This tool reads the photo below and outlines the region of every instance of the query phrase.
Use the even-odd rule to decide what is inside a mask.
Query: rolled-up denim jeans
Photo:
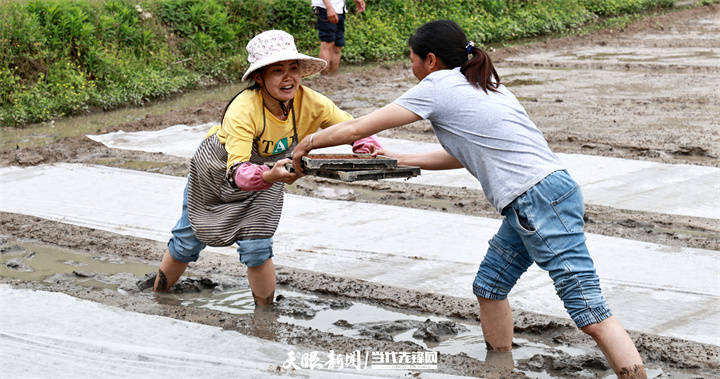
[[[171,256],[178,261],[186,263],[197,261],[200,253],[206,246],[203,242],[197,239],[192,229],[187,210],[188,185],[185,186],[181,216],[172,230],[172,236],[168,243],[168,249]],[[273,257],[272,244],[272,238],[259,239],[241,240],[236,241],[240,261],[250,267],[254,267],[262,265],[266,260]]]
[[[585,243],[582,194],[579,187],[564,169],[552,173],[516,199],[503,210],[504,219],[498,233],[490,240],[487,253],[479,268],[473,286],[474,294],[482,298],[504,300],[519,278],[533,262],[549,273],[554,283],[557,295],[561,298],[568,313],[579,328],[601,321],[612,315],[602,294],[594,265]]]

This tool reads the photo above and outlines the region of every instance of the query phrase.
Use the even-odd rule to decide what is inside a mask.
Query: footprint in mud
[[[449,320],[437,322],[428,319],[423,322],[416,320],[402,320],[386,321],[352,324],[344,320],[339,320],[332,324],[347,329],[357,329],[360,335],[368,336],[376,340],[394,341],[393,334],[397,334],[412,329],[418,329],[411,335],[415,338],[433,342],[439,342],[445,337],[456,335],[470,330],[466,327]]]
[[[337,299],[305,298],[295,297],[290,297],[282,295],[278,295],[275,300],[273,307],[278,314],[294,317],[305,318],[309,319],[315,317],[319,311],[331,309],[345,309],[351,307],[352,303],[348,301]]]
[[[137,292],[136,282],[137,278],[134,274],[126,272],[110,273],[77,270],[73,270],[69,272],[56,273],[49,276],[41,281],[45,283],[55,285],[67,286],[78,285],[91,288],[113,290],[128,292]]]
[[[470,331],[467,327],[449,320],[437,322],[427,319],[418,329],[413,335],[413,337],[427,341],[440,342],[441,338],[443,337],[456,335],[460,333]]]
[[[73,270],[72,272],[76,277],[83,278],[90,278],[95,276],[96,274],[97,273],[83,271],[77,270]]]
[[[24,259],[22,258],[13,258],[4,263],[7,268],[20,272],[32,272],[33,270],[31,267],[26,264]]]
[[[603,371],[611,369],[604,357],[599,353],[586,354],[577,356],[572,356],[563,352],[557,352],[553,355],[539,354],[534,355],[528,360],[520,363],[519,369],[541,370],[551,372],[554,374],[571,377],[579,375],[587,370],[594,371],[598,370]]]
[[[709,150],[702,147],[696,146],[682,146],[671,152],[672,155],[687,156],[700,157],[717,158],[709,152]]]
[[[19,245],[10,243],[7,239],[2,238],[0,241],[0,256],[7,255],[4,259],[4,266],[11,270],[18,272],[33,272],[32,267],[27,264],[26,260],[33,258],[35,253],[30,251]],[[11,256],[15,258],[8,258]],[[24,255],[21,257],[18,255]]]
[[[26,251],[26,249],[21,246],[14,244],[9,243],[9,241],[5,239],[0,239],[0,255],[8,253],[9,254],[14,254]]]
[[[397,334],[414,328],[420,328],[423,322],[416,320],[397,320],[389,321],[371,322],[352,324],[345,320],[339,320],[332,324],[348,329],[357,329],[360,335],[367,336],[377,340],[394,341],[393,334]]]
[[[208,278],[200,278],[200,279],[184,277],[177,281],[167,292],[168,293],[176,294],[191,293],[198,293],[207,290],[214,290],[221,286],[220,284]],[[157,273],[147,273],[144,278],[136,282],[137,288],[142,291],[153,288],[156,279]]]

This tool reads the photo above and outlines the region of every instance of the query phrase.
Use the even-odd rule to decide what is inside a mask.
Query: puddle
[[[0,138],[0,148],[14,148],[15,144],[19,142],[25,147],[46,143],[48,136],[59,138],[95,133],[107,127],[127,122],[132,122],[143,118],[149,115],[161,115],[210,101],[226,101],[243,88],[244,84],[229,84],[206,89],[192,90],[165,100],[137,107],[130,107],[63,118],[50,122],[31,124],[21,128],[3,128],[3,132]]]
[[[585,371],[584,363],[600,357],[600,353],[587,348],[553,345],[518,337],[513,339],[514,348],[512,353],[490,353],[486,350],[480,324],[464,320],[460,321],[436,316],[429,316],[418,313],[401,311],[370,304],[324,296],[302,293],[284,289],[278,289],[271,317],[277,322],[290,324],[354,338],[369,338],[382,341],[411,342],[429,350],[450,355],[463,354],[498,367],[521,369],[526,366],[532,377],[551,378],[555,376],[537,371],[526,362],[532,359],[551,362],[557,366],[557,362],[571,361]],[[240,315],[252,315],[255,309],[249,288],[211,293],[207,291],[196,294],[175,294],[176,299],[183,305],[215,310]],[[592,370],[594,376],[607,376],[613,374],[609,368]]]
[[[213,278],[197,278],[185,276],[170,292],[154,295],[154,301],[159,303],[194,307],[250,317],[257,337],[274,340],[274,329],[285,324],[319,330],[326,333],[358,339],[369,339],[377,341],[409,342],[442,355],[463,355],[479,360],[496,372],[516,371],[534,378],[550,378],[567,376],[613,378],[613,374],[599,351],[588,346],[569,346],[552,342],[550,335],[545,338],[517,333],[513,341],[513,351],[509,353],[487,352],[480,324],[474,321],[446,318],[330,296],[298,292],[283,288],[278,288],[275,304],[270,308],[256,308],[248,284],[239,279],[224,279],[221,284]],[[98,291],[109,290],[133,293],[137,296],[153,296],[148,287],[140,294],[138,284],[148,281],[156,267],[115,257],[94,257],[81,252],[42,243],[0,237],[0,277],[60,284],[76,284]],[[662,369],[648,365],[648,377],[672,377],[689,378],[698,373],[686,370]]]
[[[227,313],[245,315],[254,313],[255,306],[250,288],[241,288],[225,292],[205,291],[198,293],[188,293],[173,295],[179,300],[181,305],[215,310]]]
[[[115,289],[127,287],[136,280],[136,276],[141,277],[147,273],[156,270],[155,267],[142,263],[130,262],[117,258],[94,257],[89,255],[47,244],[18,240],[0,239],[0,277],[10,278],[31,281],[63,280],[72,281],[80,285],[91,287]]]
[[[600,351],[589,347],[564,345],[539,339],[535,336],[526,338],[520,333],[515,334],[512,353],[494,353],[486,350],[480,324],[467,320],[457,320],[388,308],[376,305],[328,296],[304,293],[281,288],[276,291],[276,300],[271,310],[263,310],[262,317],[267,321],[290,324],[353,338],[369,338],[382,341],[411,342],[428,350],[450,355],[466,355],[497,368],[498,372],[510,369],[533,378],[577,377],[616,378]],[[209,309],[234,314],[259,316],[255,308],[250,290],[246,288],[227,291],[205,291],[193,294],[173,294],[182,305]],[[647,368],[648,378],[661,378],[666,377],[690,378],[707,373],[702,371],[665,369],[649,364]],[[428,325],[440,327],[451,325],[458,333],[437,334],[437,329],[428,334],[417,332],[425,330]]]

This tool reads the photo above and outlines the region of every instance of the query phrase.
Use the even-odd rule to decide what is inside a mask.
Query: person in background
[[[321,43],[319,57],[328,62],[328,67],[321,71],[323,75],[330,74],[334,74],[338,72],[342,49],[345,44],[345,40],[344,36],[345,26],[344,22],[346,13],[345,0],[312,0],[312,8],[314,13],[317,17],[317,22],[316,26]],[[363,12],[365,8],[365,4],[364,0],[354,0],[358,13]]]
[[[190,262],[197,261],[200,252],[207,246],[229,246],[236,243],[240,261],[248,267],[247,273],[250,286],[256,305],[265,305],[273,302],[275,287],[272,240],[282,212],[284,184],[294,182],[298,175],[284,168],[290,161],[287,157],[299,140],[320,129],[352,118],[350,114],[341,110],[327,97],[301,84],[301,78],[317,73],[326,67],[326,61],[299,53],[290,34],[278,29],[257,34],[247,45],[249,66],[242,79],[253,79],[253,85],[239,93],[226,106],[221,125],[212,128],[196,151],[190,163],[190,172],[183,197],[181,217],[173,229],[167,252],[163,256],[154,284],[154,291],[166,291],[178,280]],[[375,137],[355,141],[352,148],[354,153],[370,153],[381,147]]]
[[[293,152],[293,166],[301,174],[301,158],[313,149],[343,144],[390,128],[397,127],[423,119],[429,120],[444,150],[422,154],[401,154],[380,150],[375,153],[397,158],[399,165],[417,166],[430,170],[465,168],[480,181],[486,197],[504,218],[498,231],[489,242],[489,247],[474,280],[473,291],[479,302],[481,325],[488,351],[511,352],[513,335],[513,319],[507,296],[522,274],[534,263],[549,273],[557,293],[577,327],[594,339],[619,378],[646,378],[641,356],[626,331],[613,315],[601,292],[599,279],[585,242],[583,197],[578,186],[549,147],[546,140],[515,96],[503,85],[488,55],[468,40],[463,30],[453,21],[441,20],[421,25],[409,40],[412,71],[420,82],[392,103],[367,115],[335,125],[302,140]]]

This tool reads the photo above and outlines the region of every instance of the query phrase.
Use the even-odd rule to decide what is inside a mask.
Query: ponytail
[[[473,56],[461,65],[461,71],[470,83],[477,88],[481,88],[484,92],[488,93],[488,90],[499,93],[498,88],[500,84],[500,78],[488,54],[483,49],[470,45],[470,54]]]
[[[488,93],[488,91],[499,92],[500,79],[494,67],[490,58],[485,51],[469,42],[464,32],[457,23],[449,20],[439,20],[422,24],[409,39],[410,47],[414,53],[424,60],[431,51],[449,69],[461,66],[461,71],[472,85]],[[468,59],[468,55],[473,56]]]

